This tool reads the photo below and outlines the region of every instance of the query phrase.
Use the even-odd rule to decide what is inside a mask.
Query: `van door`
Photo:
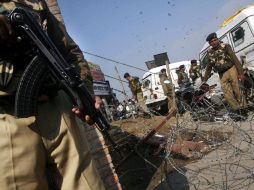
[[[250,68],[248,69],[254,70],[254,36],[252,32],[248,22],[246,21],[244,21],[244,22],[231,31],[229,36],[230,36],[232,44],[233,44],[233,49],[235,52],[240,61],[245,64],[244,66]]]
[[[167,98],[164,94],[162,86],[160,83],[159,73],[154,71],[146,75],[142,80],[142,88],[143,96],[145,100],[145,104],[149,107],[156,107],[156,106],[161,104],[161,101],[163,101],[167,99]]]

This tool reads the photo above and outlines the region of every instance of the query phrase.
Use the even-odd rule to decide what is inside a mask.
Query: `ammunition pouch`
[[[214,71],[219,73],[220,74],[224,73],[225,72],[231,68],[231,67],[235,64],[231,62],[227,62],[223,64],[215,64],[214,69]]]

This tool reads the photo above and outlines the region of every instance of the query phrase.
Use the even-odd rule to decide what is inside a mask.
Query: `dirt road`
[[[124,189],[176,189],[178,190],[193,189],[254,189],[254,176],[253,172],[254,162],[254,149],[253,142],[254,132],[252,127],[254,122],[252,113],[249,114],[248,120],[241,122],[235,122],[228,118],[224,118],[224,120],[215,122],[208,122],[194,121],[188,112],[183,115],[176,118],[171,118],[154,136],[155,141],[160,142],[161,139],[166,139],[166,145],[160,149],[155,143],[149,143],[138,147],[137,154],[133,154],[133,156],[121,165],[117,170],[121,182]],[[163,120],[164,116],[155,116],[150,119],[140,118],[117,121],[112,124],[116,126],[115,130],[122,130],[127,136],[129,135],[133,147],[148,133]],[[193,157],[187,158],[183,155],[173,152],[172,149],[178,139],[196,142],[201,141],[209,145],[209,151],[201,153],[199,151],[191,150]]]

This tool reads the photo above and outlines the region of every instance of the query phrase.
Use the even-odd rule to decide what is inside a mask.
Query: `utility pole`
[[[122,89],[123,92],[126,99],[127,96],[123,83],[120,75],[119,74],[117,67],[115,65],[115,70],[117,74],[117,76],[120,82]]]

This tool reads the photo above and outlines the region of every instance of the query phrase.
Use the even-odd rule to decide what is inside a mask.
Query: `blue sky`
[[[153,55],[158,53],[167,52],[171,62],[174,62],[193,59],[198,59],[198,54],[204,43],[207,34],[216,31],[224,20],[240,8],[253,3],[253,0],[76,0],[72,1],[58,0],[65,22],[68,31],[72,37],[78,44],[82,50],[102,56],[134,66],[146,69],[145,62],[153,59]],[[111,76],[116,77],[116,73],[114,69],[115,63],[114,63],[85,54],[85,58],[89,61],[99,64],[104,73]],[[138,70],[120,65],[116,65],[121,75],[128,72],[141,78],[145,71]],[[119,82],[108,78],[113,88],[121,89]]]

